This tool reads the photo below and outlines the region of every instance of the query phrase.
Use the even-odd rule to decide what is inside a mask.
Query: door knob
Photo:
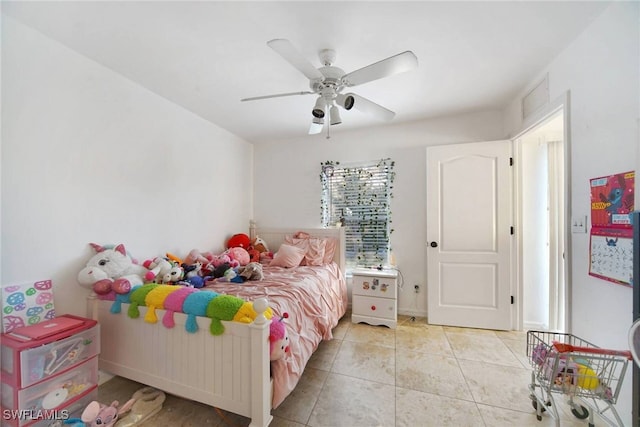
[[[438,243],[434,241],[433,240],[430,244],[430,246],[434,248],[438,246]]]

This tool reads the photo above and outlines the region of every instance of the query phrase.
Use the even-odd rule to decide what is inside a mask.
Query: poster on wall
[[[591,209],[590,259],[589,273],[590,275],[622,285],[633,286],[633,232],[630,213],[634,210],[634,185],[635,172],[632,171],[590,179]]]
[[[40,280],[40,281],[20,283],[5,285],[0,286],[2,313],[2,333],[6,333],[18,327],[36,324],[45,319],[50,319],[55,317],[55,312],[53,296],[53,286],[51,280]]]
[[[591,179],[590,182],[591,204],[591,223],[592,227],[612,227],[631,228],[631,219],[629,214],[634,210],[634,181],[635,173],[632,171],[613,175]]]

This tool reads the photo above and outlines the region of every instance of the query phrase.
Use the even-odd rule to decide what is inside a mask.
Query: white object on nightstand
[[[397,320],[397,272],[393,270],[355,269],[352,273],[353,277],[352,284],[352,323],[364,322],[373,325],[384,325],[394,329],[396,328]]]

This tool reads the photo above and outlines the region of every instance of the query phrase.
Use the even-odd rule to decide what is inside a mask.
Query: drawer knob
[[[376,310],[376,306],[374,305],[372,305],[371,308],[372,311],[375,311]]]

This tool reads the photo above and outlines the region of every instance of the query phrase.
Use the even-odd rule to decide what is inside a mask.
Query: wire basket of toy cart
[[[632,357],[630,352],[604,349],[571,334],[535,331],[527,331],[527,355],[532,366],[531,383],[529,387],[533,406],[536,410],[537,419],[541,421],[543,412],[548,411],[556,421],[556,426],[561,426],[554,394],[561,394],[568,397],[568,404],[573,415],[580,419],[589,418],[589,426],[594,427],[594,413],[611,426],[624,426],[614,406],[618,398],[629,361]]]

